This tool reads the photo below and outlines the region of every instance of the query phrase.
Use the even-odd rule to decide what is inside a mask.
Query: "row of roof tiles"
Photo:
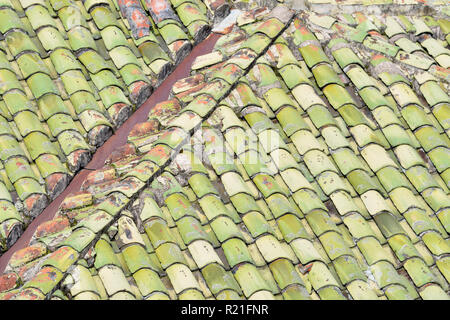
[[[402,148],[411,147],[407,152],[388,153],[391,146],[376,139],[387,133],[373,135],[370,118],[358,116],[360,110],[346,111],[345,106],[359,107],[348,93],[340,92],[347,103],[332,102],[341,96],[326,95],[326,86],[346,88],[341,81],[322,86],[327,99],[323,100],[316,92],[321,90],[302,70],[309,70],[308,54],[300,51],[306,64],[299,62],[289,47],[295,32],[286,32],[253,67],[249,61],[263,51],[282,29],[268,37],[269,27],[266,34],[237,31],[223,37],[216,46],[231,59],[211,67],[206,60],[216,64],[216,55],[200,58],[204,68],[192,77],[178,82],[174,87],[174,99],[154,107],[148,122],[136,127],[120,157],[126,157],[92,174],[83,187],[85,191],[68,199],[61,209],[61,217],[42,227],[59,226],[51,238],[60,247],[56,252],[71,251],[71,259],[60,260],[75,262],[77,256],[112,219],[99,208],[114,214],[119,209],[111,210],[112,201],[120,207],[130,198],[139,197],[127,210],[122,211],[116,227],[110,228],[82,258],[53,297],[98,298],[239,298],[269,298],[275,296],[290,298],[355,298],[430,298],[445,298],[448,285],[446,201],[438,193],[445,185],[433,184],[422,191],[414,181],[417,171],[410,175],[390,170],[406,164],[419,145],[401,143]],[[32,279],[20,290],[9,291],[4,297],[44,297],[63,276],[64,268],[58,264],[44,268]],[[183,149],[162,174],[157,174],[170,160],[171,149],[179,149],[184,144]],[[418,153],[416,169],[427,175],[429,166]],[[26,275],[23,254],[32,251],[31,247],[16,256],[11,265],[18,262]],[[186,134],[202,124],[188,145],[184,145]],[[70,234],[66,217],[80,221]],[[46,265],[55,252],[31,262]],[[293,25],[304,34],[309,32],[296,18]],[[280,20],[270,19],[265,24],[275,29]],[[206,159],[196,159],[195,150],[201,148]],[[256,31],[261,23],[256,22],[244,29]],[[110,198],[92,206],[93,198]],[[417,229],[426,220],[430,229]],[[143,184],[156,174],[148,188]],[[393,171],[401,176],[398,186]],[[50,273],[58,275],[51,281],[47,280]],[[337,155],[340,151],[346,154],[341,161]],[[32,258],[45,255],[45,248]],[[308,75],[317,74],[313,65]],[[36,233],[36,244],[43,241]],[[406,195],[415,201],[403,201]],[[228,95],[230,84],[235,87]],[[352,132],[358,126],[365,129]],[[437,219],[433,212],[442,213]]]
[[[200,299],[204,298],[297,299],[448,299],[450,270],[448,176],[448,103],[446,70],[441,67],[422,69],[393,63],[395,57],[365,45],[349,50],[348,41],[337,31],[332,41],[326,38],[329,33],[308,22],[308,16],[296,15],[280,5],[272,11],[256,10],[241,15],[234,30],[218,40],[214,52],[196,59],[194,75],[173,85],[172,99],[154,106],[147,121],[136,126],[129,136],[127,145],[113,154],[105,167],[90,174],[79,193],[66,198],[56,218],[39,226],[29,246],[15,254],[2,278],[3,299],[53,298],[58,299]],[[444,34],[431,32],[436,40]]]

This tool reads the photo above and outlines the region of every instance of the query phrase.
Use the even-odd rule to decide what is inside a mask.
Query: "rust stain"
[[[273,185],[267,178],[268,177],[264,177],[263,180],[263,184],[270,189],[272,189]]]
[[[44,211],[37,217],[33,221],[14,245],[0,257],[0,272],[3,273],[5,268],[11,257],[15,252],[26,247],[35,231],[39,225],[49,220],[53,219],[60,205],[67,196],[80,190],[83,183],[91,171],[102,168],[107,158],[118,148],[126,144],[128,135],[135,125],[147,118],[150,111],[157,103],[167,100],[172,87],[178,80],[189,76],[192,65],[196,57],[210,52],[221,35],[212,32],[207,38],[193,48],[191,52],[160,85],[153,93],[121,126],[95,153],[88,165],[76,174],[64,191],[48,205]]]
[[[69,227],[69,221],[66,217],[61,217],[44,223],[40,225],[37,229],[36,233],[36,237],[40,238],[46,236],[60,232]]]
[[[158,157],[166,157],[170,155],[166,152],[166,149],[162,146],[157,146],[153,148],[149,151],[149,154]]]
[[[372,60],[377,60],[385,58],[383,55],[379,54],[375,54],[372,56]]]

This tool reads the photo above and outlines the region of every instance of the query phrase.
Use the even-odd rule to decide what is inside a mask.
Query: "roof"
[[[437,3],[411,11],[411,4],[395,3],[389,13],[372,4],[366,9],[351,1],[340,4],[330,4],[329,16],[296,8],[295,3],[255,9],[237,4],[242,10],[231,30],[225,27],[212,52],[196,58],[189,78],[181,79],[173,86],[170,99],[154,106],[146,119],[130,132],[127,143],[110,155],[104,167],[89,174],[78,192],[65,198],[54,219],[40,224],[27,248],[15,252],[0,280],[0,298],[5,299],[404,299],[449,299],[450,261],[449,136],[449,20],[446,9]]]
[[[0,218],[2,232],[0,238],[0,251],[5,251],[13,244],[26,226],[54,199],[64,190],[74,175],[88,164],[93,154],[150,95],[174,68],[189,52],[193,46],[209,34],[214,16],[226,14],[230,6],[220,1],[211,1],[206,4],[200,1],[176,2],[172,5],[166,0],[150,1],[124,1],[96,0],[80,1],[6,0],[0,2],[0,81],[0,120],[1,124],[0,141],[1,176],[0,189],[1,207],[8,211],[8,215]]]

